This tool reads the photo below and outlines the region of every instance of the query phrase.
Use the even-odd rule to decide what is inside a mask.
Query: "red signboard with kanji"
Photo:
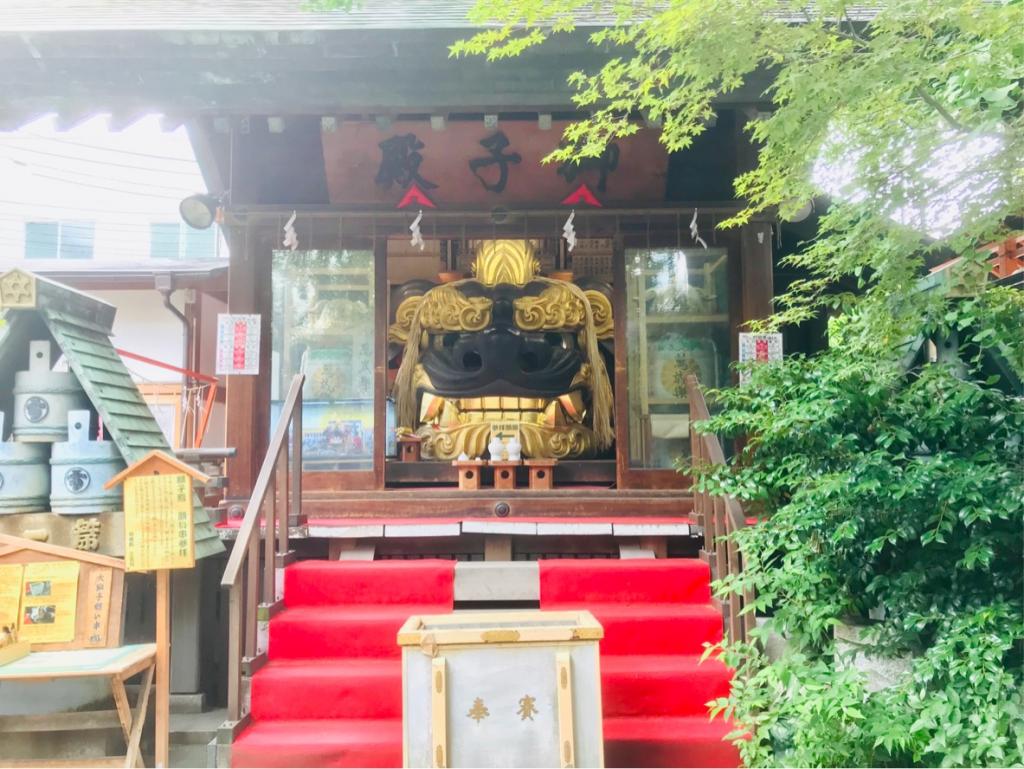
[[[585,159],[580,163],[541,163],[542,159],[558,146],[566,123],[553,123],[549,130],[542,130],[535,121],[503,121],[491,129],[480,121],[450,122],[439,132],[422,122],[396,122],[383,132],[376,124],[361,122],[343,123],[333,132],[323,132],[322,139],[330,203],[337,205],[383,205],[397,208],[411,189],[438,206],[487,207],[498,204],[556,205],[580,190],[582,185],[600,205],[658,203],[664,200],[668,156],[656,130],[646,129],[611,143],[599,157]]]

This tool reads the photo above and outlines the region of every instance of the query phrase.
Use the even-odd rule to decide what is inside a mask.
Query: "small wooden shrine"
[[[66,418],[67,404],[61,405],[57,399],[80,387],[82,397],[72,404],[88,417],[77,426],[84,438],[80,448],[70,445],[71,458],[60,480],[70,494],[100,496],[105,478],[94,483],[89,470],[97,462],[90,449],[101,441],[84,440],[94,434],[112,443],[108,453],[117,463],[109,476],[125,464],[135,463],[154,450],[171,451],[166,438],[111,341],[115,308],[100,300],[17,268],[0,275],[0,412],[12,415],[8,425],[24,424],[28,437],[13,429],[15,442],[53,442],[53,457],[48,453],[39,460],[58,468],[58,448],[68,436],[67,421],[50,419],[62,407]],[[123,553],[124,532],[123,515],[117,508],[95,512],[87,505],[81,514],[58,514],[50,511],[57,507],[51,504],[44,512],[17,512],[17,505],[0,514],[0,533],[29,538],[49,543],[119,555]],[[194,518],[195,548],[198,559],[223,550],[206,511],[196,498]],[[66,362],[67,371],[36,371],[31,385],[53,392],[27,393],[15,383],[34,357]],[[63,424],[63,434],[41,438],[27,429],[34,422],[39,425],[53,420],[58,431]],[[47,388],[44,382],[59,376],[60,386]],[[0,443],[0,474],[3,470],[4,444]],[[0,483],[0,499],[5,491]]]

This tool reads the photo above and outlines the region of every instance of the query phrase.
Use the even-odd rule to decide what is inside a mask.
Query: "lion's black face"
[[[540,285],[530,284],[522,288],[502,284],[489,290],[481,285],[463,290],[467,295],[488,296],[493,300],[492,326],[478,332],[431,333],[428,347],[422,351],[420,359],[438,395],[455,398],[495,395],[553,398],[567,393],[583,362],[574,332],[523,331],[513,324],[513,301],[520,296],[539,293]]]

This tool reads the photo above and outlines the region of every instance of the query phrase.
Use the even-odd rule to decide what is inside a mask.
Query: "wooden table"
[[[74,731],[120,726],[127,746],[126,755],[89,759],[5,759],[0,754],[0,766],[11,767],[49,766],[128,767],[143,767],[140,751],[140,741],[153,682],[157,649],[156,644],[138,644],[113,648],[34,652],[23,658],[0,667],[0,681],[37,682],[68,679],[109,678],[116,710],[0,716],[0,733],[13,732]],[[143,672],[142,683],[133,712],[125,688],[125,680]]]

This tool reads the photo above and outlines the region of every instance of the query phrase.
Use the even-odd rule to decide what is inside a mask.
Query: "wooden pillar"
[[[155,723],[155,768],[166,769],[169,765],[169,703],[170,683],[169,679],[171,646],[170,627],[171,612],[170,599],[170,569],[158,569],[156,573],[156,678]]]
[[[740,235],[741,266],[742,282],[741,300],[742,318],[744,324],[750,320],[767,318],[773,311],[773,266],[772,262],[773,236],[771,223],[760,221],[752,221],[743,226]]]
[[[262,318],[260,340],[260,376],[227,376],[226,419],[226,445],[237,448],[237,455],[228,461],[228,498],[248,498],[269,443],[269,428],[271,333],[271,254],[275,232],[269,227],[240,226],[229,229],[230,257],[228,287],[228,312],[234,314],[260,314]]]

